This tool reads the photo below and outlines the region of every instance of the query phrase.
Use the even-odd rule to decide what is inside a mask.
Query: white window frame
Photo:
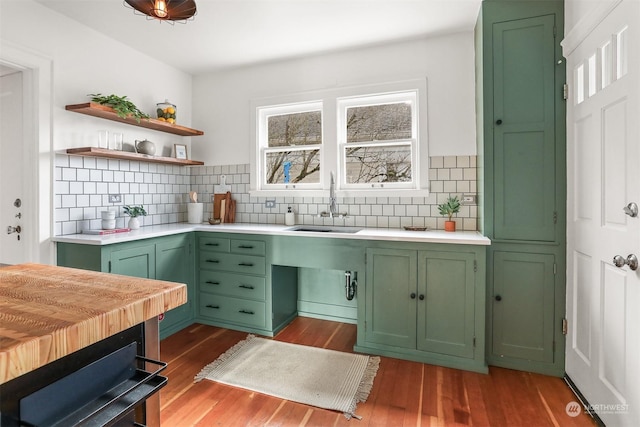
[[[336,196],[342,197],[425,197],[429,195],[428,167],[429,167],[427,121],[427,80],[423,78],[395,82],[355,86],[338,87],[317,91],[255,99],[251,101],[250,181],[249,194],[255,197],[327,197],[329,188],[331,171],[336,175]],[[339,117],[338,99],[363,98],[379,95],[403,93],[401,92],[416,92],[415,121],[411,124],[416,127],[416,137],[412,173],[415,177],[411,187],[398,188],[387,183],[383,186],[346,187],[342,175],[341,157],[338,136]],[[322,103],[322,146],[320,154],[320,183],[311,185],[275,184],[265,185],[264,181],[265,173],[262,147],[266,144],[260,140],[266,129],[261,127],[265,120],[261,116],[261,111],[268,111],[271,107],[292,108],[316,103]]]
[[[261,178],[259,182],[263,190],[285,190],[289,189],[306,190],[316,190],[322,188],[322,167],[320,171],[320,178],[318,183],[292,183],[270,184],[264,181],[267,170],[267,153],[275,153],[285,151],[300,151],[317,149],[319,152],[319,159],[321,166],[323,163],[323,155],[325,150],[323,146],[324,138],[324,130],[321,144],[298,145],[291,147],[268,147],[268,118],[274,116],[289,114],[320,111],[322,120],[324,122],[323,104],[322,101],[306,102],[260,107],[257,108],[258,119],[258,131],[257,136],[259,157],[256,172]]]
[[[416,190],[420,181],[418,134],[418,90],[350,97],[337,98],[338,112],[338,145],[340,164],[338,171],[340,188],[346,190],[390,189],[394,190],[403,189]],[[358,183],[348,183],[345,174],[347,168],[345,155],[347,147],[354,147],[356,146],[379,147],[409,146],[411,151],[412,178],[411,182]],[[353,107],[362,107],[389,104],[394,103],[407,103],[411,105],[412,125],[411,138],[400,140],[386,140],[377,142],[347,143],[347,109]]]

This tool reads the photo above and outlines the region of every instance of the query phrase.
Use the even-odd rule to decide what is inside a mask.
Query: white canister
[[[203,222],[203,203],[187,203],[188,217],[188,223],[193,224],[199,224]]]
[[[101,216],[102,220],[115,220],[115,216],[116,212],[113,210],[107,210],[101,212]]]
[[[116,220],[114,219],[103,219],[102,222],[102,229],[104,230],[108,230],[115,229],[116,224]]]

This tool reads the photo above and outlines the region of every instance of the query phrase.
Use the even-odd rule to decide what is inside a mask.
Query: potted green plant
[[[90,94],[91,98],[91,101],[113,108],[117,115],[122,118],[133,117],[139,124],[142,118],[146,119],[150,116],[139,110],[137,106],[129,100],[128,101],[127,96],[119,96],[112,94],[104,97],[101,93],[97,94]]]
[[[445,202],[438,205],[438,209],[440,214],[444,216],[448,216],[448,220],[445,223],[445,231],[449,231],[454,232],[456,229],[456,223],[452,219],[453,214],[459,213],[460,207],[460,202],[457,196],[449,196]]]
[[[146,216],[147,214],[146,210],[144,209],[143,205],[138,206],[134,205],[125,205],[123,208],[125,214],[131,216],[128,224],[128,228],[132,229],[132,230],[140,228],[140,224],[137,216]]]

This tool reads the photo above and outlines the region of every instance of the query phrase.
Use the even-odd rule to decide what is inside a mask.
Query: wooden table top
[[[37,264],[23,264],[0,268],[0,384],[36,369],[44,365],[150,319],[187,302],[187,292],[185,284],[154,280],[54,266]]]

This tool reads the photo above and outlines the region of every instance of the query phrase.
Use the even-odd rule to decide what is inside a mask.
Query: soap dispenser
[[[290,206],[289,206],[285,215],[285,225],[286,225],[290,226],[295,225],[295,214]]]

